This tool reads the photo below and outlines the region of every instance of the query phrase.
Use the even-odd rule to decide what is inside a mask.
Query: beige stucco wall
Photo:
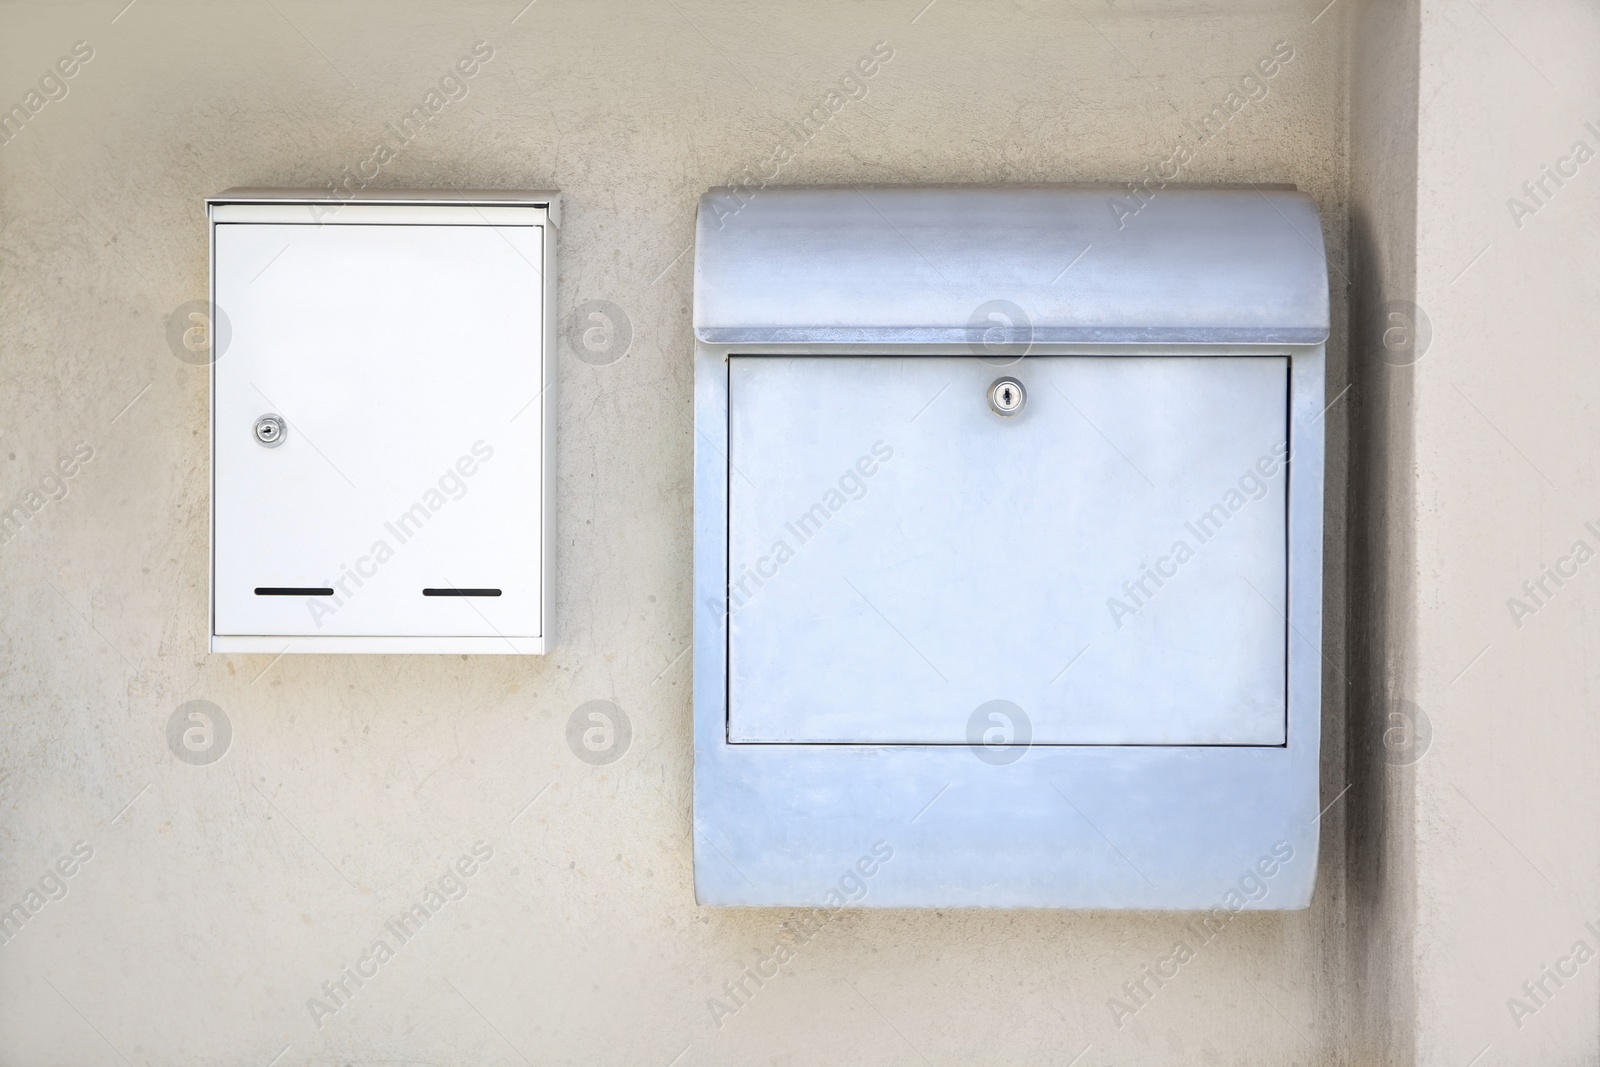
[[[1592,1064],[1600,1061],[1600,961],[1590,960],[1534,1001],[1521,989],[1583,942],[1600,951],[1600,903],[1600,842],[1592,817],[1600,806],[1594,616],[1600,597],[1593,561],[1531,601],[1521,586],[1562,561],[1580,539],[1600,551],[1597,472],[1595,343],[1600,254],[1600,162],[1590,159],[1517,225],[1508,199],[1535,206],[1520,187],[1568,154],[1578,139],[1600,151],[1600,11],[1585,3],[1422,3],[1416,298],[1434,323],[1433,347],[1415,367],[1416,701],[1432,718],[1432,750],[1415,766],[1416,993],[1418,1062],[1462,1065],[1485,1049],[1481,1064]],[[1514,597],[1538,610],[1517,621],[1507,602]],[[1512,1013],[1513,996],[1536,1014]]]
[[[868,911],[847,916],[720,1029],[705,1002],[785,933],[786,911],[708,911],[693,904],[690,858],[690,301],[690,241],[696,195],[767,159],[779,136],[880,40],[895,56],[780,176],[786,183],[1129,180],[1160,160],[1280,40],[1296,57],[1193,163],[1190,180],[1294,182],[1319,200],[1335,278],[1346,272],[1346,42],[1356,5],[1050,2],[594,3],[229,3],[0,4],[0,103],[18,101],[80,39],[94,54],[0,155],[0,496],[20,498],[81,441],[93,454],[0,554],[0,906],[10,906],[82,840],[92,856],[0,951],[0,1064],[599,1063],[1275,1064],[1339,1062],[1351,1028],[1342,804],[1325,818],[1321,884],[1310,912],[1244,916],[1123,1029],[1105,1003],[1181,933],[1180,915]],[[392,187],[558,187],[565,195],[560,306],[610,299],[632,322],[631,351],[609,367],[560,353],[558,650],[544,659],[218,656],[206,653],[206,373],[174,357],[166,317],[206,291],[204,196],[235,184],[319,187],[343,175],[480,39],[495,56],[377,180]],[[1463,704],[1420,773],[1449,773],[1566,891],[1557,897],[1531,875],[1483,906],[1440,959],[1485,952],[1505,911],[1534,912],[1554,953],[1570,932],[1556,905],[1593,882],[1595,846],[1571,838],[1548,804],[1586,802],[1578,748],[1529,742],[1550,706],[1567,707],[1555,724],[1589,737],[1570,670],[1520,692],[1508,665],[1521,647],[1553,666],[1582,650],[1545,619],[1583,610],[1580,590],[1537,620],[1541,642],[1508,630],[1498,598],[1577,532],[1586,455],[1556,428],[1581,421],[1584,399],[1558,376],[1582,358],[1536,294],[1458,357],[1441,337],[1421,374],[1447,374],[1572,497],[1551,492],[1443,381],[1423,409],[1442,428],[1425,507],[1476,509],[1465,538],[1508,525],[1490,557],[1433,530],[1429,551],[1452,554],[1428,637],[1468,656],[1494,639]],[[1470,208],[1501,245],[1462,289],[1442,285],[1479,238],[1448,234],[1422,274],[1430,310],[1474,304],[1544,246],[1571,254],[1588,194],[1576,189],[1514,244],[1495,225],[1499,188],[1577,129],[1576,111],[1542,136],[1517,128],[1518,157],[1473,205],[1430,204],[1428,234]],[[319,1029],[306,1005],[460,854],[482,840],[493,852],[468,889]],[[1346,785],[1342,508],[1330,506],[1326,798]],[[563,740],[570,711],[593,698],[614,699],[633,720],[632,749],[609,767],[580,763]],[[193,698],[215,701],[233,724],[227,755],[207,767],[176,760],[164,735],[172,710]],[[1452,794],[1439,790],[1430,838],[1462,872],[1516,865],[1487,833],[1457,840]],[[1430,964],[1428,1010],[1470,1014],[1457,993],[1500,1011],[1501,984]],[[1345,500],[1346,408],[1330,410],[1329,500]],[[1336,283],[1329,397],[1344,383],[1344,288]],[[1563,1008],[1569,1033],[1593,1018],[1593,970]],[[1534,942],[1494,958],[1517,973],[1549,955]],[[1551,363],[1511,339],[1524,329],[1571,354]],[[1428,147],[1496,159],[1508,144]],[[1423,685],[1422,703],[1445,710],[1443,674]],[[1570,102],[1584,75],[1575,58],[1560,65]],[[1496,736],[1519,742],[1511,762],[1488,762]],[[1443,101],[1468,89],[1434,72]],[[1504,384],[1549,376],[1511,397]]]

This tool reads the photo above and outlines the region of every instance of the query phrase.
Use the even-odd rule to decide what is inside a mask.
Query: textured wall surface
[[[1593,829],[1600,784],[1594,770],[1600,735],[1595,703],[1600,527],[1600,438],[1593,338],[1600,327],[1600,158],[1600,11],[1580,2],[1456,4],[1423,2],[1417,228],[1417,300],[1432,321],[1433,340],[1414,369],[1416,480],[1416,703],[1431,720],[1432,747],[1415,765],[1416,1047],[1418,1063],[1585,1064],[1600,1063],[1600,840]]]
[[[1339,1062],[1347,1040],[1343,806],[1325,817],[1321,883],[1309,912],[1244,915],[1120,1027],[1106,1004],[1183,933],[1179,914],[852,911],[812,941],[737,1014],[714,1023],[706,1002],[790,931],[790,912],[703,910],[693,902],[690,859],[691,237],[697,195],[771,160],[775,146],[881,41],[893,56],[780,171],[782,183],[1130,180],[1188,144],[1190,181],[1295,183],[1319,201],[1335,279],[1346,272],[1346,39],[1352,3],[1118,0],[825,0],[813,4],[395,1],[0,3],[0,104],[29,114],[0,153],[0,505],[29,504],[28,522],[0,548],[0,906],[39,904],[0,948],[0,1063],[9,1064],[953,1064],[1299,1064]],[[206,653],[208,460],[206,374],[168,341],[169,317],[207,288],[204,196],[235,184],[321,188],[391,147],[376,186],[559,188],[565,197],[559,306],[610,300],[632,328],[627,354],[609,363],[562,342],[556,652],[544,658],[229,656]],[[1556,492],[1444,382],[1429,415],[1446,423],[1429,500],[1516,524],[1514,565],[1483,568],[1463,549],[1438,595],[1461,599],[1460,660],[1496,642],[1469,682],[1505,691],[1480,697],[1482,744],[1458,756],[1475,800],[1567,893],[1561,897],[1529,870],[1519,898],[1488,899],[1472,928],[1486,937],[1507,908],[1536,909],[1550,948],[1513,959],[1521,975],[1577,935],[1558,905],[1594,879],[1594,843],[1562,841],[1533,799],[1510,806],[1536,765],[1492,766],[1495,734],[1542,729],[1505,666],[1529,638],[1508,626],[1498,599],[1600,513]],[[1556,484],[1575,489],[1594,461],[1551,428],[1550,411],[1579,422],[1588,403],[1536,357],[1557,350],[1557,325],[1530,300],[1456,383]],[[1429,299],[1473,302],[1543,241],[1558,255],[1585,249],[1575,229],[1594,194],[1574,189],[1512,242],[1495,198],[1581,128],[1581,66],[1556,24],[1539,31],[1565,51],[1562,118],[1483,188],[1481,204],[1436,203],[1430,226],[1470,209],[1503,247],[1447,292],[1481,238],[1451,237]],[[307,1008],[412,904],[474,848],[492,854],[425,926],[329,1014]],[[1325,798],[1343,789],[1342,513],[1330,506]],[[615,763],[590,766],[567,747],[567,718],[589,699],[614,700],[632,720],[631,746]],[[168,718],[188,700],[213,701],[232,724],[220,760],[196,765],[169,748]],[[494,54],[409,142],[391,131],[480,40]],[[1281,41],[1295,57],[1210,140],[1194,129]],[[1481,825],[1463,843],[1436,828],[1464,871],[1523,864]],[[1502,1012],[1500,983],[1438,971],[1432,1005],[1471,985],[1455,1013]],[[1507,79],[1526,75],[1465,5],[1449,16]],[[1344,499],[1344,407],[1330,409],[1329,501]],[[1329,397],[1344,383],[1344,284],[1336,280]],[[1567,750],[1550,795],[1590,804],[1576,750]],[[1584,988],[1548,1017],[1593,1027],[1595,964]],[[1506,376],[1552,375],[1508,409]],[[1586,652],[1576,640],[1538,646],[1546,663]],[[1469,111],[1463,84],[1435,75],[1442,97]],[[1548,696],[1575,703],[1580,688],[1552,672]],[[1454,479],[1485,471],[1504,482],[1493,494]],[[1547,340],[1537,352],[1511,341],[1521,328]],[[1467,1061],[1469,1038],[1436,1033]],[[1593,737],[1573,703],[1562,722]],[[1550,615],[1585,610],[1575,593]]]

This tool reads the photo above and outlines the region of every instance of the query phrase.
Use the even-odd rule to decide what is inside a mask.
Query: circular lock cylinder
[[[253,431],[255,438],[263,447],[274,448],[281,444],[286,434],[287,427],[285,421],[276,414],[269,413],[261,416],[254,423]]]
[[[990,385],[987,396],[990,407],[996,414],[1007,417],[1019,414],[1026,402],[1026,392],[1021,382],[1014,377],[1006,376],[997,379]]]

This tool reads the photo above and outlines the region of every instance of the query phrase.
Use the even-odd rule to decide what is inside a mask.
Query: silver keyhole
[[[996,414],[1003,416],[1014,416],[1021,411],[1026,401],[1026,393],[1022,384],[1017,378],[1007,376],[996,379],[988,389],[988,401],[991,408]]]
[[[255,438],[262,446],[270,448],[275,447],[281,444],[286,434],[286,423],[279,415],[269,413],[261,416],[255,421],[253,430]]]

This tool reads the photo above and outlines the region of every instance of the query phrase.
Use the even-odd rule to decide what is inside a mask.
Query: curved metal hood
[[[1321,224],[1315,204],[1307,195],[1280,187],[1169,187],[1135,196],[1122,186],[858,186],[710,190],[701,200],[697,226],[694,323],[697,338],[709,344],[923,344],[991,342],[1166,344],[1319,344],[1329,335],[1329,291]]]

